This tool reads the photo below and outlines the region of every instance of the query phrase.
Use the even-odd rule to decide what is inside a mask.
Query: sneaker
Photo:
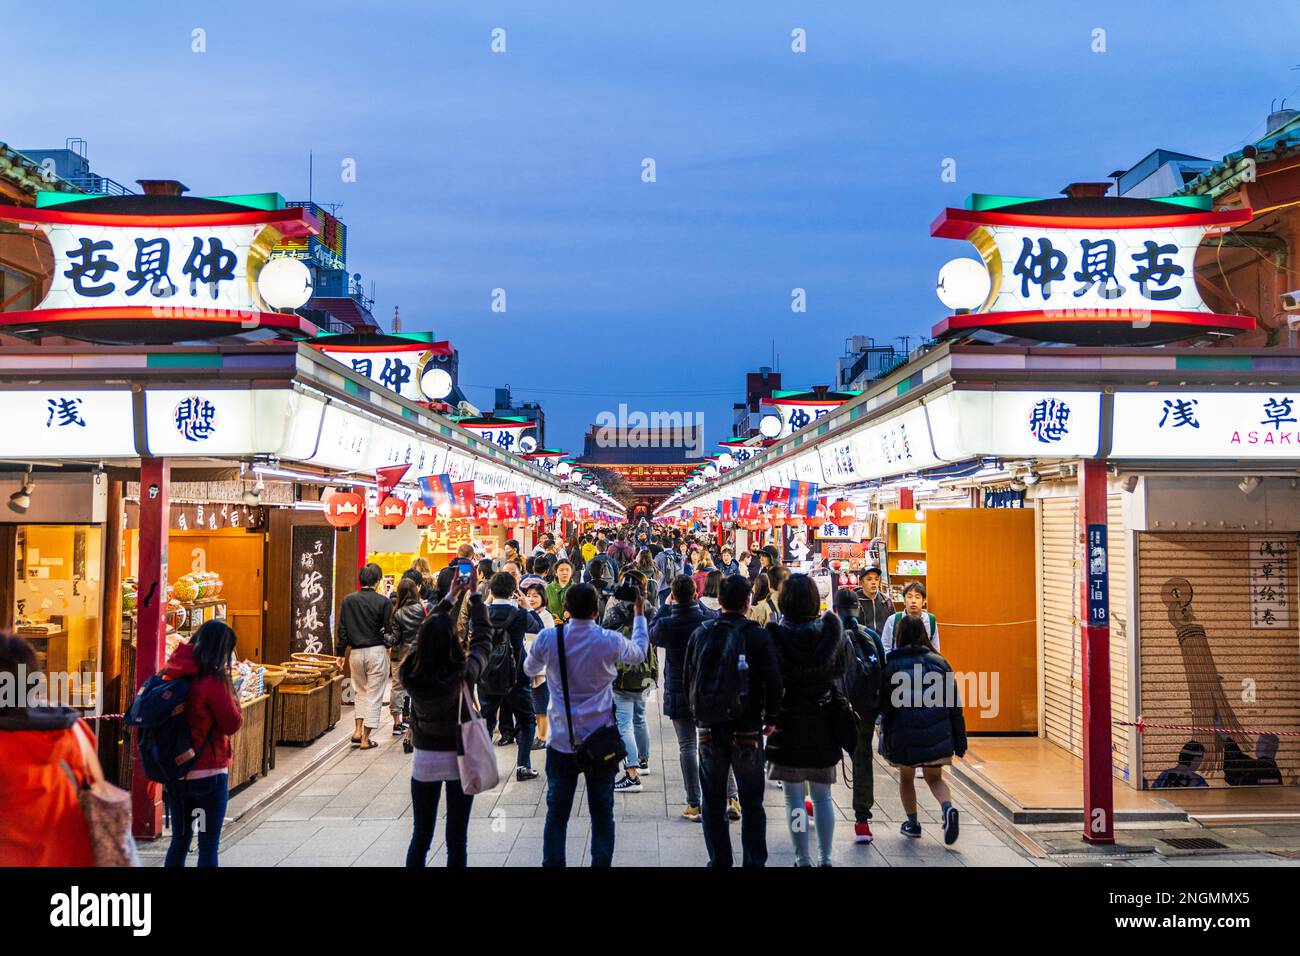
[[[914,838],[919,838],[922,834],[922,830],[919,822],[913,822],[909,820],[905,820],[899,829],[902,835]]]
[[[407,725],[399,722],[395,722],[392,729],[393,736],[400,736],[404,735],[407,729]]]
[[[944,844],[951,845],[957,840],[959,831],[959,814],[956,808],[951,807],[944,813],[943,820]]]
[[[639,780],[624,774],[614,785],[614,792],[630,793],[639,792],[643,789]]]
[[[855,843],[860,844],[870,844],[873,840],[873,835],[870,828],[869,823],[863,822],[855,823]]]
[[[521,782],[535,779],[540,775],[540,771],[530,768],[522,767],[518,767],[515,772],[516,780]]]
[[[699,806],[688,804],[684,806],[681,816],[688,821],[699,823],[702,819],[701,810]]]
[[[501,747],[513,745],[515,742],[514,736],[503,735],[497,740],[496,745]]]
[[[640,774],[645,775],[650,773],[648,758],[641,758],[638,762],[638,767]]]
[[[534,751],[544,750],[548,744],[547,740],[543,739],[535,739],[531,749]]]
[[[732,799],[728,801],[726,813],[727,819],[733,822],[741,820],[741,808],[738,799]]]

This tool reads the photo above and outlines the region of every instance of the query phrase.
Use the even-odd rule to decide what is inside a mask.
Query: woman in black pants
[[[473,798],[462,791],[457,764],[457,743],[464,686],[475,686],[491,650],[492,630],[484,600],[476,593],[468,593],[470,641],[467,653],[456,638],[452,607],[466,585],[455,584],[448,600],[439,604],[422,625],[414,650],[406,656],[401,666],[402,683],[411,699],[411,725],[414,748],[411,781],[414,827],[405,865],[423,868],[432,841],[442,787],[445,782],[448,796],[446,834],[448,867],[467,866],[467,831]]]

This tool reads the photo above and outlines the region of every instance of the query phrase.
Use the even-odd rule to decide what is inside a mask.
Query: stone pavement
[[[222,866],[403,866],[411,832],[410,759],[386,722],[374,736],[381,746],[369,752],[346,749],[265,806],[227,823],[221,854]],[[1103,866],[1295,864],[1264,852],[1180,858],[1154,854],[1105,858],[1078,852],[1051,859],[959,786],[953,786],[955,804],[962,810],[961,837],[953,847],[944,846],[937,820],[938,808],[921,781],[917,781],[923,836],[918,841],[899,834],[902,816],[895,771],[877,758],[875,773],[877,804],[873,819],[874,844],[854,845],[851,789],[841,782],[832,789],[836,808],[834,866]],[[702,866],[708,861],[700,826],[679,816],[684,801],[676,740],[670,721],[661,716],[658,691],[651,693],[647,711],[651,742],[650,770],[641,793],[615,795],[616,839],[614,865],[651,867]],[[513,776],[515,748],[497,748],[502,781],[495,790],[475,797],[468,844],[470,866],[540,866],[546,790],[544,773],[532,782],[517,782]],[[792,866],[794,855],[786,828],[783,793],[769,782],[765,798],[770,866]],[[569,865],[589,865],[589,830],[584,788],[580,781],[569,830]],[[428,863],[445,866],[444,827],[440,819]],[[141,852],[146,862],[160,865],[166,842],[161,840]],[[733,847],[739,864],[739,825],[732,824]],[[333,737],[352,725],[348,707]],[[535,751],[534,766],[544,771],[544,751]]]

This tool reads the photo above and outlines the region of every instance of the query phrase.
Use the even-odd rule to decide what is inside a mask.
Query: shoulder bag
[[[76,788],[79,805],[89,833],[96,867],[139,867],[136,845],[131,830],[132,814],[130,793],[108,782],[105,778],[98,758],[85,730],[78,721],[70,728],[77,741],[88,781],[82,786],[66,761],[60,762]]]
[[[457,758],[458,774],[463,792],[467,795],[473,795],[493,789],[500,782],[495,751],[485,721],[479,714],[470,696],[468,686],[462,682],[462,694],[457,744]]]
[[[602,726],[582,740],[578,740],[571,712],[570,693],[567,672],[567,662],[564,643],[564,624],[557,627],[557,644],[566,717],[570,741],[578,768],[583,774],[615,771],[622,760],[628,755],[616,724],[612,723]]]

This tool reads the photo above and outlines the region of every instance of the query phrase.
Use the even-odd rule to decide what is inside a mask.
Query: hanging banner
[[[469,518],[475,516],[475,490],[473,481],[453,482],[452,493],[451,516],[458,518]]]
[[[384,500],[400,482],[410,467],[409,463],[377,468],[375,472],[377,481],[377,496],[380,501]]]
[[[419,477],[417,483],[421,490],[423,504],[436,510],[441,508],[445,504],[449,509],[453,498],[453,483],[450,475],[446,474]]]

